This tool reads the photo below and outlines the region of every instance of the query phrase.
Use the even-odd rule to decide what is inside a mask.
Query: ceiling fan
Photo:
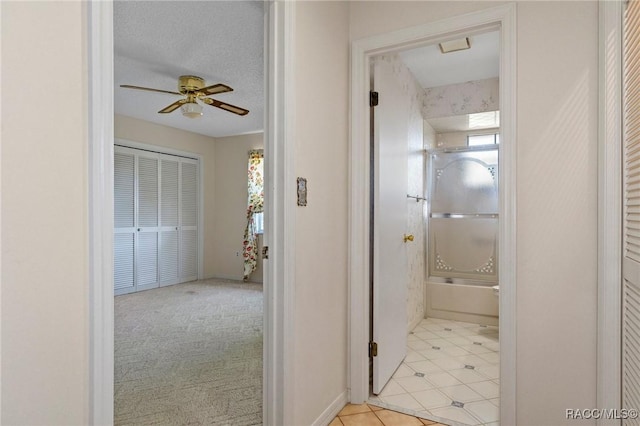
[[[184,98],[177,101],[158,111],[158,113],[170,113],[181,107],[183,115],[189,118],[199,118],[202,114],[202,105],[196,101],[215,107],[243,116],[250,112],[245,109],[207,97],[211,95],[233,91],[232,87],[222,84],[218,84],[205,86],[205,81],[200,77],[188,75],[179,76],[178,85],[178,92],[150,88],[130,85],[121,85],[120,87],[132,89],[142,90],[186,96]]]

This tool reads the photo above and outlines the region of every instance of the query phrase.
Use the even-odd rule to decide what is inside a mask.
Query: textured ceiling
[[[115,113],[215,137],[263,131],[264,101],[264,58],[263,1],[116,1],[114,6],[115,94]],[[243,117],[205,104],[202,118],[192,119],[184,117],[179,109],[169,114],[157,114],[159,110],[181,98],[175,95],[120,88],[121,83],[177,92],[177,80],[180,75],[195,75],[204,78],[207,85],[222,83],[232,87],[235,91],[211,96],[215,99],[248,109],[250,113]]]
[[[499,76],[499,32],[495,31],[469,37],[471,48],[464,50],[442,54],[437,44],[410,50],[400,53],[401,58],[414,75],[423,88],[435,87],[497,77]]]

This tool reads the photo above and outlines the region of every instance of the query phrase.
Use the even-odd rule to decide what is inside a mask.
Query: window
[[[256,234],[263,234],[264,232],[264,212],[259,212],[261,213],[254,213],[254,218],[255,230]]]
[[[467,146],[478,146],[483,145],[498,144],[500,143],[499,138],[500,136],[498,132],[493,134],[471,135],[467,135]]]

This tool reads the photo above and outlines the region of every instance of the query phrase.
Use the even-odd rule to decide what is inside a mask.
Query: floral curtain
[[[247,216],[247,226],[245,230],[243,246],[244,270],[244,281],[248,280],[251,274],[256,268],[258,255],[256,225],[254,214],[263,212],[264,204],[264,183],[263,178],[264,160],[263,149],[249,151],[248,170],[248,193]]]

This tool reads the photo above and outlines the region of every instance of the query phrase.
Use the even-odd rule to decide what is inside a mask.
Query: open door
[[[379,95],[379,102],[377,106],[372,106],[373,124],[373,192],[374,201],[372,226],[373,236],[373,300],[372,304],[373,342],[373,394],[379,394],[405,357],[407,344],[407,294],[408,268],[405,234],[407,227],[407,189],[408,133],[409,107],[402,99],[402,88],[393,74],[390,66],[386,66],[380,59],[373,59],[373,81],[374,89]]]

